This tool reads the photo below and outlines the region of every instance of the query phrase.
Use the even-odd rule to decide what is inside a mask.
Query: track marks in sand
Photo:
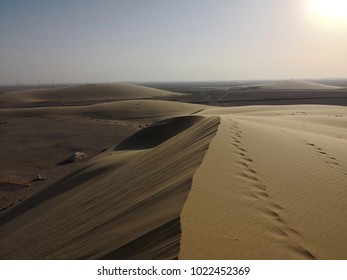
[[[268,188],[262,181],[256,169],[255,161],[250,153],[245,148],[242,143],[243,133],[238,122],[229,118],[228,118],[232,123],[231,127],[230,140],[229,142],[238,159],[236,162],[240,167],[239,178],[245,181],[245,185],[250,187],[247,193],[248,198],[255,200],[258,202],[257,210],[270,221],[270,225],[268,226],[268,230],[273,233],[274,237],[280,240],[289,243],[285,245],[290,253],[296,256],[296,258],[311,259],[315,259],[314,255],[305,248],[299,244],[298,240],[301,239],[300,233],[286,223],[281,214],[283,207],[276,203],[269,193]]]
[[[322,148],[317,145],[306,140],[304,140],[305,144],[312,150],[316,153],[316,154],[322,161],[330,166],[330,168],[334,168],[339,167],[339,170],[345,175],[347,175],[347,171],[342,170],[342,166],[338,159],[337,159],[331,155]]]

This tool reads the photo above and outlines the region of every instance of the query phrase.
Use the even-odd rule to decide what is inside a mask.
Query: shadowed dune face
[[[0,214],[0,258],[7,259],[269,259],[347,259],[346,230],[347,226],[347,176],[347,112],[344,106],[251,106],[222,108],[167,101],[141,100],[129,100],[84,106],[64,106],[34,108],[0,109],[0,132],[10,132],[10,128],[26,127],[26,121],[36,123],[41,129],[47,118],[54,118],[57,125],[70,123],[70,129],[79,127],[81,123],[94,123],[94,130],[75,133],[79,136],[95,133],[97,124],[115,123],[111,127],[115,129],[130,128],[125,132],[138,131],[127,139],[117,137],[111,148],[105,149],[87,162],[81,163],[66,176],[51,184],[46,188]],[[12,180],[2,181],[1,190],[21,191],[20,181]],[[10,142],[11,136],[1,138],[5,144]],[[59,134],[63,140],[66,134]],[[82,144],[77,136],[76,142]]]
[[[178,252],[180,248],[181,226],[179,217],[173,220],[136,239],[121,247],[111,252],[100,258],[106,260],[124,260],[128,259],[137,260],[143,260],[148,258],[148,256],[151,256],[151,259],[178,259]]]
[[[0,212],[12,207],[34,193],[46,187],[78,167],[79,163],[66,165],[62,164],[75,151],[85,152],[88,160],[99,154],[101,150],[115,146],[141,128],[162,120],[179,115],[189,115],[201,110],[207,106],[156,100],[127,100],[84,106],[43,107],[35,108],[0,109],[0,154],[1,158],[0,165],[0,183],[19,183],[10,178],[14,176],[20,179],[21,188],[14,188],[18,191],[10,192],[7,187],[0,189]],[[31,182],[38,174],[42,175],[47,180]],[[181,127],[184,127],[184,120]]]
[[[0,110],[0,208],[0,212],[4,211],[36,192],[46,187],[67,174],[72,172],[81,163],[74,163],[66,165],[60,165],[59,163],[64,162],[72,153],[80,151],[86,153],[88,160],[99,154],[101,150],[114,146],[138,130],[137,125],[130,126],[112,121],[94,120],[73,116],[69,117],[63,116],[49,115],[49,111],[41,116],[33,117],[11,117],[1,118],[2,110]],[[1,185],[10,183],[22,186],[9,188],[1,186]],[[39,173],[45,180],[35,180],[38,176]]]
[[[121,142],[115,149],[116,151],[123,150],[138,150],[152,148],[164,142],[185,130],[192,126],[204,118],[200,116],[183,116],[169,119],[161,121],[139,131],[133,135]]]
[[[219,123],[219,117],[202,117],[188,116],[160,122],[160,132],[171,137],[147,150],[106,152],[88,163],[78,170],[1,215],[0,242],[0,257],[8,259],[64,259],[135,258],[148,259],[177,258],[179,249],[180,231],[179,219],[181,210],[190,189],[193,174],[200,164]],[[174,136],[170,130],[180,124],[186,129],[181,132],[176,130]],[[142,240],[146,240],[146,244],[155,244],[156,248],[149,246],[144,249]],[[141,136],[137,140],[144,140]],[[131,143],[137,147],[134,143],[134,138]]]

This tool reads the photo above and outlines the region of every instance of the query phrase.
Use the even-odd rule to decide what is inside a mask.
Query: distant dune
[[[259,89],[264,89],[295,90],[315,90],[313,89],[322,90],[337,89],[341,89],[341,87],[312,82],[299,80],[288,80],[286,81],[282,81],[270,83],[262,84],[259,85]]]
[[[87,118],[97,120],[115,120],[119,123],[144,124],[152,123],[172,116],[182,115],[196,113],[210,106],[176,102],[171,101],[151,100],[126,100],[122,101],[110,102],[85,106],[67,106],[43,107],[29,108],[7,109],[0,109],[0,117],[5,118],[26,118],[39,117],[51,115],[64,117],[65,116],[70,116],[80,118]]]
[[[60,105],[66,103],[86,101],[97,101],[114,100],[131,99],[152,98],[159,97],[181,95],[178,93],[173,93],[168,91],[150,88],[144,86],[116,83],[111,84],[92,84],[48,89],[30,90],[4,93],[0,95],[0,107],[21,106],[38,103],[57,103]]]
[[[347,107],[316,105],[254,106],[224,108],[167,101],[141,100],[130,100],[85,106],[70,106],[0,110],[0,120],[35,119],[45,117],[67,118],[68,122],[75,119],[112,120],[125,127],[136,126],[140,130],[85,162],[78,165],[75,169],[41,191],[3,212],[0,218],[0,258],[5,259],[252,259],[347,259],[347,184]]]

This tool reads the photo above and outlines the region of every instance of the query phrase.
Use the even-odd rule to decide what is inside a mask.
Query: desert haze
[[[90,84],[66,87],[9,91],[0,95],[0,196],[0,258],[7,259],[347,259],[347,109],[346,105],[347,91],[345,87],[305,81],[287,80],[241,85],[199,87],[195,84],[175,92],[138,85],[122,84]],[[158,83],[157,88],[166,87]]]

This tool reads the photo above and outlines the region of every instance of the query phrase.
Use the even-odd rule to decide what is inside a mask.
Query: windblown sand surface
[[[134,138],[141,143],[146,143],[147,149],[139,149],[132,139],[124,142],[113,151],[108,151],[38,194],[24,201],[16,207],[9,210],[1,219],[1,257],[6,258],[62,259],[109,258],[118,258],[117,249],[153,231],[161,231],[177,220],[186,197],[190,189],[192,177],[208,146],[210,139],[217,129],[219,117],[210,117],[188,116],[169,120],[155,126],[163,134],[169,133],[172,138],[160,144],[147,139],[142,132]],[[176,258],[179,247],[179,227],[175,226],[177,233],[163,240],[161,246],[152,253],[145,242],[134,248],[142,253],[141,258]],[[128,254],[132,259],[137,253],[128,248]],[[179,133],[181,125],[185,127],[185,133]],[[172,135],[172,130],[177,130],[177,135]],[[165,125],[170,128],[165,131]]]
[[[217,133],[210,145],[202,164],[194,176],[192,189],[181,214],[182,232],[180,258],[187,259],[347,259],[346,231],[347,227],[347,109],[343,107],[323,106],[278,106],[266,107],[256,106],[243,108],[210,110],[209,114],[217,114],[221,116],[221,122]]]
[[[8,209],[75,169],[80,164],[66,164],[65,160],[74,152],[83,152],[87,154],[87,160],[93,158],[103,150],[117,144],[138,130],[151,124],[166,118],[189,114],[202,110],[206,106],[173,102],[150,100],[128,100],[122,101],[103,103],[85,106],[58,106],[26,108],[15,108],[23,103],[14,104],[4,103],[5,107],[16,107],[5,109],[0,109],[0,154],[1,158],[0,165],[0,211]],[[83,88],[91,88],[96,92],[103,92],[106,87],[114,90],[110,93],[115,99],[125,96],[129,99],[135,96],[149,96],[157,94],[155,89],[152,93],[148,88],[122,84],[114,84],[110,85],[94,85],[80,86],[75,89],[68,87],[68,91],[83,93]],[[47,99],[53,99],[58,93],[53,89],[49,89],[52,96],[47,95]],[[46,180],[40,181],[34,180],[40,174]],[[29,91],[23,91],[17,95],[26,95]],[[43,90],[29,92],[34,95]],[[86,98],[91,98],[87,93]],[[82,98],[81,103],[85,103]]]
[[[86,106],[15,109],[1,109],[0,116],[1,120],[26,119],[55,115],[59,118],[112,121],[124,127],[136,128],[137,132],[90,159],[79,164],[68,174],[4,212],[0,217],[0,258],[7,259],[252,259],[347,259],[347,107],[308,105],[273,106],[252,106],[232,108],[221,108],[166,101],[133,100]],[[16,188],[15,183],[5,188]]]

